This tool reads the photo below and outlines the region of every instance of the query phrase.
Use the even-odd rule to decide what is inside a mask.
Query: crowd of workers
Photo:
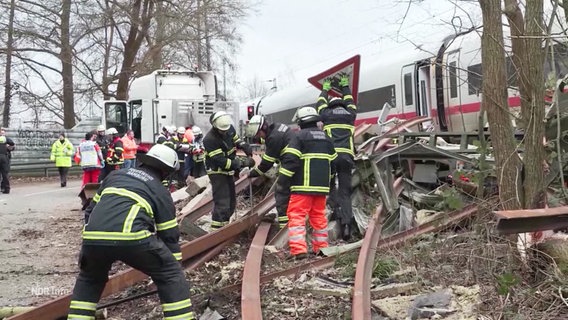
[[[322,91],[314,106],[300,107],[292,119],[300,129],[294,130],[282,123],[271,123],[261,114],[251,118],[245,131],[247,138],[263,142],[266,146],[259,165],[252,159],[252,147],[237,135],[230,115],[222,110],[210,116],[211,130],[204,136],[200,128],[164,127],[155,145],[145,154],[138,154],[133,132],[129,130],[121,139],[116,129],[102,126],[87,134],[75,151],[63,132],[52,146],[51,158],[59,169],[62,187],[66,186],[67,173],[72,156],[84,171],[83,183],[102,182],[100,187],[85,212],[85,224],[82,235],[83,241],[79,261],[80,271],[73,292],[68,319],[94,319],[97,304],[103,291],[112,263],[119,260],[151,276],[157,286],[165,319],[194,319],[187,281],[180,263],[181,253],[175,207],[164,181],[184,183],[188,175],[196,177],[208,175],[212,187],[214,207],[212,213],[211,229],[215,230],[227,225],[236,208],[235,179],[245,167],[251,168],[248,173],[249,178],[261,177],[277,163],[279,168],[275,191],[277,220],[280,227],[288,226],[290,258],[296,260],[308,257],[305,222],[307,217],[312,229],[311,245],[313,254],[328,246],[328,220],[326,216],[326,205],[332,209],[331,220],[337,220],[341,228],[341,237],[347,241],[352,237],[351,176],[354,165],[354,151],[353,138],[356,109],[345,75],[334,83],[331,79],[324,80]],[[16,145],[0,130],[0,172],[2,176],[2,193],[10,190],[4,163],[9,163],[9,155]],[[342,98],[328,98],[333,85],[342,92]],[[242,150],[246,157],[237,157],[237,149]]]

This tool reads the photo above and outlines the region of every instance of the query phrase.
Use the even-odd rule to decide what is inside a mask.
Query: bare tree
[[[3,126],[8,128],[10,120],[11,105],[12,87],[11,71],[12,65],[13,43],[14,24],[15,6],[15,0],[11,0],[9,10],[9,20],[7,30],[6,56],[5,79],[4,105],[3,118]]]
[[[482,53],[482,68],[484,72],[482,81],[483,99],[484,107],[488,115],[490,129],[492,137],[492,144],[496,161],[496,169],[500,190],[499,196],[504,209],[520,209],[523,203],[522,188],[522,163],[517,153],[510,116],[508,111],[506,66],[502,26],[501,21],[501,0],[479,0],[482,11],[484,28],[481,41]]]

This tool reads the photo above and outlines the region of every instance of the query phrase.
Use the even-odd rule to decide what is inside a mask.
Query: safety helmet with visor
[[[193,126],[192,129],[194,136],[202,135],[203,133],[201,128],[197,126]]]
[[[137,160],[146,165],[154,168],[168,173],[172,173],[179,170],[180,165],[178,157],[176,152],[171,148],[165,145],[161,144],[157,144],[152,146],[146,154],[137,154]]]
[[[113,135],[118,134],[118,132],[116,128],[112,127],[113,128],[109,128],[107,131],[108,136],[109,135]]]
[[[292,119],[292,121],[298,123],[298,124],[303,123],[316,122],[320,120],[320,118],[315,108],[307,106],[303,107],[298,108]]]
[[[180,134],[185,134],[186,129],[185,128],[180,126],[180,127],[177,128],[177,133]]]
[[[250,138],[253,138],[257,136],[259,132],[263,127],[265,122],[265,120],[264,116],[260,115],[254,115],[249,121],[249,122],[246,127],[245,131],[245,135]]]
[[[215,113],[210,117],[210,122],[213,127],[217,129],[223,131],[228,131],[232,124],[232,120],[230,115],[227,112],[223,111],[219,111]]]
[[[105,126],[101,124],[102,125],[98,125],[96,131],[99,132],[106,131],[106,130]]]

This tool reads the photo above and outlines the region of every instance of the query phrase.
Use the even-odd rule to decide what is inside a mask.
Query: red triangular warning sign
[[[320,90],[322,89],[324,79],[329,78],[335,79],[337,81],[332,81],[332,88],[329,93],[330,95],[334,96],[341,97],[341,89],[333,84],[339,83],[339,79],[342,74],[346,74],[349,76],[350,86],[355,103],[357,103],[360,63],[360,55],[356,55],[329,69],[309,78],[308,82]]]

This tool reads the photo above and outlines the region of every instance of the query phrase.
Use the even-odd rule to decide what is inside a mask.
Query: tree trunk
[[[517,209],[521,208],[523,201],[521,184],[522,164],[517,154],[511,119],[509,114],[507,96],[506,66],[501,15],[501,0],[479,0],[482,11],[484,28],[482,36],[482,64],[483,76],[482,83],[483,103],[488,116],[492,142],[496,164],[496,172],[499,185],[501,204],[505,210]]]
[[[116,26],[110,21],[113,21],[112,16],[114,12],[115,3],[113,1],[112,8],[110,5],[109,0],[105,1],[105,21],[107,26],[104,28],[105,36],[105,45],[103,61],[102,79],[101,84],[103,95],[103,100],[110,100],[111,97],[110,92],[110,87],[112,80],[109,74],[111,49],[114,42],[114,30]]]
[[[69,129],[75,126],[74,93],[73,68],[73,54],[70,42],[70,22],[71,0],[62,0],[61,17],[61,48],[60,57],[62,65],[63,98],[64,123],[64,128]]]
[[[125,46],[124,59],[122,65],[120,74],[118,78],[117,91],[116,96],[118,100],[128,100],[128,93],[129,81],[133,73],[135,60],[143,40],[148,32],[153,13],[155,0],[136,0],[132,7],[131,24],[127,40]]]
[[[544,173],[545,150],[543,145],[544,129],[544,80],[543,71],[544,57],[542,49],[543,45],[543,31],[545,27],[543,23],[543,0],[533,0],[527,1],[526,12],[526,26],[525,51],[522,56],[523,64],[521,70],[523,84],[521,94],[521,114],[525,128],[524,145],[525,149],[524,156],[524,209],[542,207],[542,202],[544,195]]]
[[[7,41],[6,56],[5,81],[5,90],[3,118],[2,127],[9,127],[11,108],[11,99],[12,95],[11,74],[12,63],[13,45],[13,41],[15,6],[15,0],[11,0],[10,5],[10,9],[8,27],[7,33],[8,37]]]

